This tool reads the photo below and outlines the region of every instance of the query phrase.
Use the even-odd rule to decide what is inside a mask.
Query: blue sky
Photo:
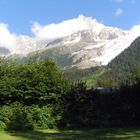
[[[0,23],[3,23],[8,25],[8,29],[13,33],[18,34],[23,34],[32,35],[31,28],[34,22],[37,22],[42,25],[45,25],[53,23],[58,23],[64,20],[71,19],[77,17],[81,14],[92,17],[105,24],[106,25],[117,27],[124,29],[128,29],[137,24],[140,24],[140,15],[139,17],[140,10],[139,5],[140,7],[140,0],[0,0]]]

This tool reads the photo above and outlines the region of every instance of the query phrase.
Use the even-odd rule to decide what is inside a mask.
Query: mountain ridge
[[[107,74],[109,75],[120,81],[121,81],[121,82],[126,80],[130,74],[131,72],[132,74],[133,70],[139,66],[140,66],[140,58],[139,60],[140,56],[140,37],[139,37],[135,39],[128,48],[127,48],[114,59],[112,60],[111,61],[108,65],[109,68],[111,68],[111,71]]]
[[[109,26],[105,26],[105,25],[90,17],[86,17],[82,15],[78,16],[80,17],[69,20],[64,21],[58,24],[52,24],[47,26],[41,27],[36,23],[33,31],[36,35],[36,37],[22,36],[17,37],[15,46],[9,48],[5,47],[3,49],[0,49],[0,55],[3,56],[3,55],[8,57],[13,58],[17,55],[23,57],[30,57],[30,55],[34,54],[38,60],[45,57],[51,57],[57,59],[58,57],[65,60],[57,60],[59,61],[67,61],[72,61],[66,65],[62,68],[71,67],[77,67],[83,69],[97,66],[106,65],[113,59],[127,48],[140,34],[140,25],[135,26],[128,31],[125,31],[118,28],[114,28]],[[52,56],[48,53],[51,51],[52,53],[53,49],[55,53],[54,52]],[[2,53],[2,50],[5,48],[6,54]],[[66,57],[57,56],[59,55],[65,56]],[[49,34],[44,34],[47,32]]]

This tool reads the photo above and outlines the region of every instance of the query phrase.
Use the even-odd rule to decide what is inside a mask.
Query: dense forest
[[[140,101],[139,103],[140,95],[139,93],[140,89],[140,67],[138,67],[133,71],[131,75],[127,80],[129,84],[124,84],[119,88],[107,90],[105,93],[100,92],[100,90],[92,88],[87,88],[85,81],[74,81],[66,76],[56,65],[52,60],[48,59],[38,62],[30,61],[25,64],[20,64],[10,63],[5,60],[1,59],[0,62],[0,129],[11,130],[24,130],[40,128],[90,128],[115,127],[140,126],[140,111],[139,113]]]
[[[109,71],[108,75],[110,75],[116,79],[116,80],[125,82],[126,79],[133,70],[133,69],[139,65],[140,65],[140,37],[138,37],[129,47],[120,54],[108,64],[108,67],[113,70]]]

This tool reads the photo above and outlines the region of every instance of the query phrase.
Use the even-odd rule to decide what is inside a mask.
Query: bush
[[[33,124],[34,124],[36,128],[56,128],[57,124],[57,123],[60,119],[59,115],[58,114],[56,115],[53,114],[53,108],[51,107],[45,106],[40,108],[37,106],[33,106],[29,109],[32,116],[32,118]]]
[[[43,107],[38,107],[37,105],[29,106],[23,106],[20,104],[13,104],[15,105],[8,106],[6,105],[0,108],[0,129],[20,130],[32,130],[36,128],[55,128],[57,127],[57,123],[61,118],[59,115],[53,114],[53,109],[54,108],[45,106]]]
[[[4,122],[0,121],[0,130],[5,130],[6,128],[6,124]]]
[[[13,119],[9,125],[9,129],[16,130],[33,130],[34,129],[34,125],[32,119],[32,114],[28,112],[30,111],[26,110],[26,108],[21,109],[17,110],[17,112],[15,112],[15,118]]]
[[[10,124],[13,119],[14,121],[15,116],[14,113],[16,109],[16,107],[12,105],[10,106],[4,105],[4,106],[0,108],[0,127],[3,129],[8,129],[9,125]]]
[[[36,105],[28,106],[24,106],[19,103],[15,103],[8,106],[9,105],[5,105],[1,107],[0,108],[0,129],[21,130],[32,130],[36,128],[56,128],[58,125],[58,123],[61,119],[61,115],[58,111],[57,107],[55,107],[52,105],[40,107]]]

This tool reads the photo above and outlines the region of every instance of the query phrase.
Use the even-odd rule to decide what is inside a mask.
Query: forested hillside
[[[107,73],[106,72],[105,77],[110,77],[118,81],[125,82],[127,78],[130,74],[136,67],[140,65],[140,37],[138,37],[130,46],[114,59],[108,64],[108,66],[111,70]]]
[[[100,77],[104,75],[108,70],[109,69],[103,66],[101,67],[95,67],[87,69],[78,69],[75,67],[68,69],[64,70],[64,75],[69,78],[75,81],[78,80],[85,81],[87,85],[87,87],[92,88],[90,87],[95,87],[99,86],[97,82]]]

